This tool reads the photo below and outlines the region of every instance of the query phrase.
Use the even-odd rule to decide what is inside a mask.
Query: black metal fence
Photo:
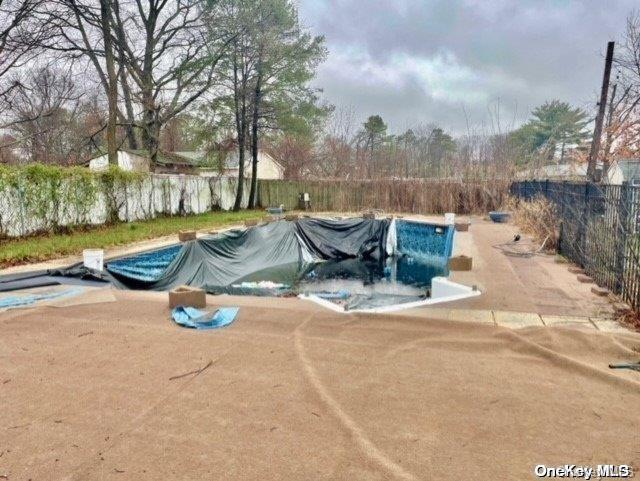
[[[640,187],[626,185],[603,185],[583,182],[537,181],[522,181],[513,183],[510,190],[512,195],[524,200],[531,200],[538,196],[543,196],[555,204],[560,223],[559,253],[583,267],[586,273],[594,279],[597,284],[605,287],[619,295],[635,309],[640,311]]]

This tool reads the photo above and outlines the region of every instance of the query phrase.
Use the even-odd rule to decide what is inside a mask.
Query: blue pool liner
[[[108,262],[106,268],[111,273],[121,275],[131,279],[135,279],[140,281],[153,282],[159,279],[165,270],[178,254],[182,247],[181,245],[176,245],[170,247]]]
[[[224,327],[232,323],[235,319],[239,311],[238,307],[225,308],[221,308],[211,313],[187,306],[177,306],[172,311],[172,319],[178,324],[184,327],[193,328],[200,330],[212,329]]]
[[[455,228],[451,225],[438,225],[402,220],[397,220],[396,225],[397,249],[399,253],[405,254],[420,259],[430,259],[446,263],[452,253]]]

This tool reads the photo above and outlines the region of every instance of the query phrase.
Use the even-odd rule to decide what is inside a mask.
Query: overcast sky
[[[604,51],[608,40],[616,40],[623,33],[626,15],[639,3],[635,0],[299,0],[302,21],[315,33],[325,35],[330,55],[319,71],[316,84],[324,90],[323,97],[334,105],[352,107],[360,120],[372,114],[380,114],[395,133],[417,122],[434,122],[455,133],[466,131],[465,110],[472,125],[489,124],[489,109],[495,110],[499,103],[502,127],[522,123],[531,109],[547,100],[558,98],[584,108],[592,108],[596,100],[602,77]]]

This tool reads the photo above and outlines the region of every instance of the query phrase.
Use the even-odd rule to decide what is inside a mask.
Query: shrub
[[[66,229],[65,225],[83,225],[88,223],[91,211],[97,203],[98,198],[101,194],[107,203],[108,221],[117,221],[119,211],[126,199],[128,188],[139,188],[146,176],[140,173],[126,172],[113,165],[104,172],[92,172],[83,167],[65,167],[36,164],[21,166],[0,166],[0,197],[4,202],[4,209],[0,208],[0,235],[6,235],[7,225],[13,221],[14,225],[18,224],[22,234],[37,231],[48,231],[59,232]]]
[[[105,198],[107,213],[106,223],[114,223],[120,220],[119,214],[120,210],[127,200],[127,190],[131,187],[140,189],[146,175],[142,173],[121,170],[118,166],[110,165],[107,170],[95,174],[99,180],[101,191]]]
[[[538,196],[530,201],[526,201],[512,197],[508,197],[503,206],[502,210],[511,212],[513,221],[525,233],[530,235],[548,250],[553,250],[557,249],[559,236],[559,220],[557,215],[556,206],[551,202],[542,196]]]

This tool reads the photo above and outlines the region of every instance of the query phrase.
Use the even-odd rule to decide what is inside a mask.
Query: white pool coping
[[[346,310],[341,306],[313,294],[299,294],[298,298],[311,301],[316,303],[335,312],[342,313],[385,313],[437,304],[465,299],[479,296],[482,293],[478,289],[453,282],[443,277],[436,277],[431,281],[437,283],[435,291],[432,284],[432,292],[436,293],[435,297],[431,297],[423,300],[411,302],[366,309],[354,309]]]
[[[346,310],[341,306],[313,294],[299,294],[297,298],[308,300],[314,302],[335,312],[344,313],[360,312],[367,313],[380,313],[391,312],[442,303],[455,301],[479,296],[481,293],[475,286],[471,287],[456,283],[444,277],[434,277],[432,280],[431,297],[423,300],[411,302],[366,309],[354,309]],[[396,226],[395,227],[396,220],[394,217],[391,221],[387,236],[386,248],[388,253],[393,255],[397,249]],[[408,219],[413,222],[422,223],[430,225],[452,225],[445,223],[439,223],[431,221]],[[452,240],[452,253],[455,247],[455,229]]]

